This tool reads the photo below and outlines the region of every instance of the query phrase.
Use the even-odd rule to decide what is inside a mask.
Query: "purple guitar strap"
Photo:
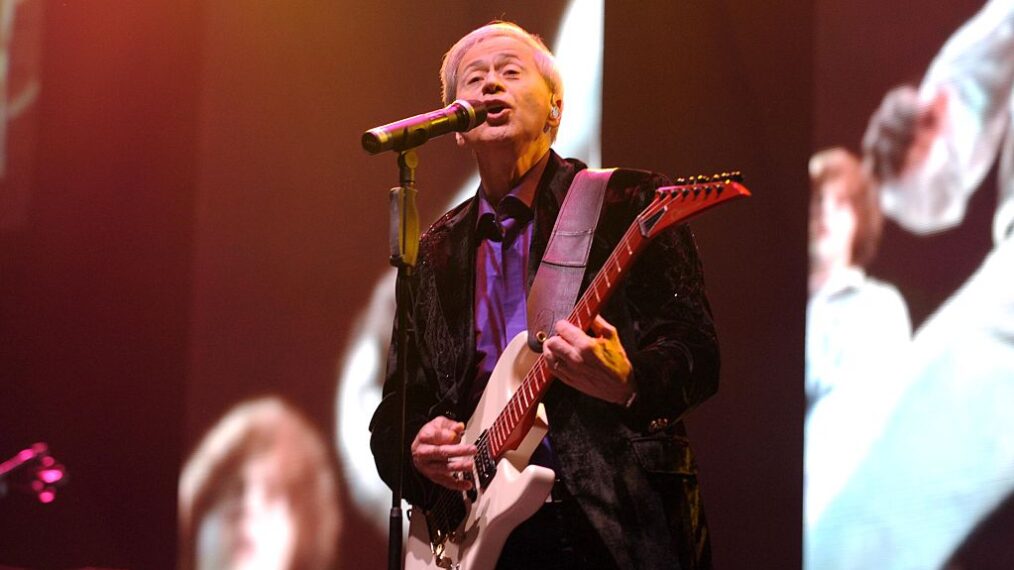
[[[541,352],[543,342],[556,332],[553,328],[556,322],[569,316],[577,299],[608,182],[615,169],[586,169],[579,172],[573,181],[565,197],[528,297],[527,306],[528,344],[533,351]]]

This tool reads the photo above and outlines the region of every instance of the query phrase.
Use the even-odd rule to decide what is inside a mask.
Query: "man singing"
[[[558,477],[549,501],[508,537],[496,568],[708,568],[711,564],[709,537],[700,499],[695,462],[681,418],[717,390],[719,365],[718,346],[694,241],[689,228],[683,225],[664,231],[642,254],[587,332],[561,320],[543,349],[557,379],[543,398],[550,426],[547,438],[532,457],[532,462],[552,468]],[[391,349],[384,395],[371,423],[371,445],[381,477],[393,487],[400,464],[405,470],[405,498],[421,510],[432,506],[441,488],[468,491],[476,446],[463,440],[464,422],[471,416],[497,360],[510,338],[526,328],[525,301],[564,199],[583,163],[559,157],[550,149],[563,115],[563,86],[552,54],[539,38],[508,22],[493,22],[466,35],[446,53],[441,71],[445,105],[456,98],[483,101],[489,111],[486,122],[456,139],[474,155],[482,181],[475,196],[437,220],[421,238],[418,266],[412,276],[416,302],[409,308],[416,333],[413,345],[407,347],[407,449],[398,449],[401,386],[397,339]],[[655,188],[669,184],[665,177],[645,171],[619,170],[610,178],[581,287],[587,287],[638,213],[651,201]]]

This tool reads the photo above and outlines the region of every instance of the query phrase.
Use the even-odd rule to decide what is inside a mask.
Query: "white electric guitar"
[[[410,526],[404,566],[406,570],[427,569],[482,570],[494,568],[507,537],[515,527],[535,513],[547,499],[555,480],[552,469],[528,464],[531,455],[549,430],[541,399],[554,378],[543,356],[528,349],[527,333],[522,332],[511,341],[498,361],[474,413],[466,425],[462,441],[474,443],[477,448],[472,474],[473,490],[461,492],[444,489],[433,507],[426,511],[415,507],[409,512]],[[721,203],[750,195],[738,173],[676,180],[680,185],[658,188],[649,206],[640,213],[576,305],[568,321],[585,331],[638,254],[663,230]]]

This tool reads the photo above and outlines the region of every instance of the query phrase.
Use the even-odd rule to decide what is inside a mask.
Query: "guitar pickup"
[[[477,447],[477,451],[474,457],[475,471],[478,478],[478,487],[485,488],[496,474],[496,465],[490,453],[488,445],[487,432],[484,430],[477,439],[480,443]]]

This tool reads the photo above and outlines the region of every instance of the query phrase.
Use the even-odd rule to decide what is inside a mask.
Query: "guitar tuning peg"
[[[686,183],[686,179],[682,177],[678,177],[676,181],[677,185],[685,185]]]

